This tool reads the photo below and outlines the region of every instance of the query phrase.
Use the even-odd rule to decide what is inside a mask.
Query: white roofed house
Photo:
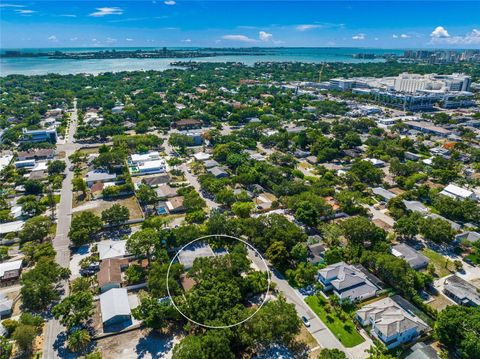
[[[475,192],[472,191],[458,186],[454,184],[450,184],[444,188],[440,193],[441,194],[455,199],[462,200],[467,200],[465,199],[474,200],[478,200],[477,196],[476,196]]]
[[[98,182],[104,183],[109,182],[115,181],[117,176],[115,173],[111,174],[106,172],[95,170],[87,173],[85,180],[88,186],[90,187],[94,184]]]
[[[15,260],[17,261],[13,261],[0,263],[0,279],[1,281],[5,281],[19,278],[21,273],[22,267],[22,260]]]
[[[98,242],[97,246],[100,260],[103,260],[115,258],[122,258],[127,255],[126,244],[126,240],[115,241],[111,240],[107,240]]]
[[[324,287],[324,291],[333,290],[333,293],[341,299],[339,300],[361,301],[375,296],[379,288],[369,280],[365,274],[357,268],[344,262],[338,262],[340,263],[333,264],[318,271],[318,280]]]
[[[396,197],[396,194],[387,190],[382,187],[376,187],[372,188],[372,193],[375,195],[380,197],[384,200],[388,202],[391,199]]]
[[[153,151],[143,154],[132,154],[129,161],[129,169],[132,176],[136,176],[149,174],[162,173],[167,172],[167,167],[166,162],[160,155],[158,151]]]
[[[356,318],[362,326],[371,325],[371,331],[372,335],[379,339],[389,349],[394,348],[404,343],[410,342],[417,338],[429,328],[426,324],[411,312],[401,306],[391,298],[388,297],[364,306],[356,312]]]
[[[112,288],[99,296],[100,301],[100,305],[102,320],[104,327],[111,326],[117,324],[131,324],[131,310],[128,298],[127,291],[125,288]]]

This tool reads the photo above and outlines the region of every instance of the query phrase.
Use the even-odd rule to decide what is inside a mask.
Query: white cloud
[[[74,37],[70,38],[70,41],[77,41],[78,39],[78,37]]]
[[[117,41],[117,39],[109,37],[107,37],[105,42],[109,44],[116,43]]]
[[[364,33],[360,33],[351,37],[353,38],[351,39],[356,40],[365,40],[366,36]]]
[[[322,27],[320,25],[312,24],[303,24],[296,26],[296,28],[299,31],[305,31],[318,28]]]
[[[130,41],[135,41],[131,38],[126,38],[125,41],[132,42]]]
[[[167,5],[175,5],[176,3],[176,2],[172,0],[171,0],[164,1],[164,4]]]
[[[25,7],[25,5],[11,4],[0,4],[0,8],[20,8]]]
[[[16,10],[14,11],[22,15],[29,15],[37,12],[37,11],[26,9],[18,9],[20,10]]]
[[[398,37],[398,35],[394,34],[391,36],[395,39],[399,38]]]
[[[225,35],[221,37],[224,40],[240,42],[252,43],[257,41],[258,40],[252,39],[244,35]]]
[[[446,29],[442,26],[437,26],[432,32],[430,36],[433,38],[446,38],[450,37],[450,35]]]
[[[404,39],[411,38],[411,36],[406,34],[401,34],[400,37]]]
[[[75,18],[78,16],[74,14],[63,14],[58,16],[63,17]]]
[[[90,14],[89,16],[96,17],[101,17],[109,15],[122,15],[124,10],[118,7],[102,7],[100,8],[96,8],[97,11]]]
[[[480,44],[480,29],[474,29],[470,32],[463,36],[451,36],[439,38],[433,37],[431,43],[434,44],[438,44],[461,45],[476,45]]]
[[[377,37],[375,37],[374,40],[377,41],[380,39]]]
[[[48,37],[48,40],[52,42],[58,42],[58,40],[56,36],[54,35],[52,35]]]
[[[185,39],[180,41],[182,41],[182,42],[186,43],[190,43],[193,41],[190,39]]]
[[[259,34],[259,39],[264,42],[267,42],[271,40],[273,36],[272,34],[264,31],[260,31]]]

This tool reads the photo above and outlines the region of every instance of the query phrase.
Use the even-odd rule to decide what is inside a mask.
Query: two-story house
[[[409,342],[416,339],[424,332],[430,328],[427,325],[411,312],[405,309],[392,298],[388,297],[364,306],[356,312],[356,318],[362,326],[366,326],[371,325],[371,334],[382,342],[389,349],[394,348],[401,344]]]
[[[345,263],[346,262],[338,262],[318,271],[318,280],[323,286],[325,291],[333,290],[333,293],[342,300],[349,300],[353,302],[367,299],[375,296],[379,288],[371,282],[363,272],[356,267]]]

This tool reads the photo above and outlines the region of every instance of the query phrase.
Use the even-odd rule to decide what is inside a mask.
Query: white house
[[[130,305],[128,299],[127,290],[124,288],[112,288],[106,292],[99,295],[102,320],[104,326],[109,326],[115,324],[123,323],[131,320],[131,312]]]
[[[13,261],[0,263],[0,280],[2,280],[15,279],[19,277],[21,272],[22,266],[22,260],[15,260],[17,261]]]
[[[454,199],[464,200],[468,199],[473,200],[477,200],[477,198],[474,192],[470,190],[463,188],[453,184],[450,184],[444,188],[440,193],[441,194],[450,197]]]
[[[152,151],[145,154],[135,154],[131,155],[129,163],[129,169],[132,176],[144,175],[148,174],[163,173],[167,171],[167,166],[165,161],[160,155],[158,151]]]
[[[126,247],[126,240],[112,241],[114,240],[107,240],[98,242],[97,246],[100,260],[104,260],[114,258],[123,258],[127,254]]]
[[[412,313],[404,309],[395,301],[392,298],[388,297],[364,306],[356,312],[356,318],[362,326],[372,325],[371,333],[382,342],[388,349],[392,349],[404,343],[412,341],[429,328],[427,325]]]

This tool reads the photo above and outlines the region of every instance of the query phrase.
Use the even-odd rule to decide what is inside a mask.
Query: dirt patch
[[[437,295],[433,297],[435,298],[431,301],[427,303],[430,306],[435,309],[439,311],[441,311],[447,307],[447,306],[456,305],[442,295],[440,294]]]
[[[171,358],[174,345],[180,341],[179,337],[172,334],[165,334],[147,329],[141,329],[129,332],[102,339],[97,341],[97,346],[101,351],[103,359],[116,359],[120,358],[124,359],[149,358]]]
[[[119,204],[128,208],[130,212],[130,215],[129,219],[138,219],[143,217],[143,213],[137,200],[135,196],[129,196],[131,197],[118,198],[114,200],[108,201],[101,199],[93,201],[87,202],[76,208],[74,215],[80,213],[85,206],[85,210],[92,212],[100,217],[103,210],[110,208],[115,204]]]

